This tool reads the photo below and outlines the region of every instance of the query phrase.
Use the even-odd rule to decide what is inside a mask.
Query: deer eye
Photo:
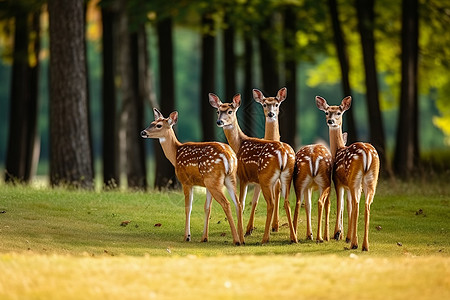
[[[215,112],[219,115],[220,112],[219,111]]]
[[[338,117],[340,114],[341,116],[341,112],[337,112]]]
[[[276,102],[275,107],[278,107],[278,103],[277,104]]]
[[[232,110],[230,110],[229,109],[228,114],[232,114]]]
[[[328,116],[330,114],[327,112],[325,112],[325,115]]]
[[[266,107],[268,106],[265,104],[263,104],[264,109]]]
[[[161,124],[157,124],[156,127],[158,128],[162,128],[162,125]]]

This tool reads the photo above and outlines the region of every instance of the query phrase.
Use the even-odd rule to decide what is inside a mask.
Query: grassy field
[[[200,243],[203,226],[203,207],[205,196],[201,189],[195,195],[191,226],[192,242],[183,242],[184,226],[184,198],[180,192],[127,192],[121,191],[99,192],[69,191],[58,189],[0,186],[0,299],[114,299],[119,298],[156,299],[197,299],[203,297],[219,299],[273,299],[277,298],[336,299],[344,297],[354,299],[430,299],[450,297],[450,258],[449,251],[450,187],[443,178],[406,183],[388,180],[380,182],[371,212],[370,251],[348,250],[348,244],[342,241],[332,241],[319,244],[304,239],[306,232],[304,208],[301,212],[298,244],[289,244],[289,229],[283,225],[286,221],[284,210],[280,209],[281,221],[280,231],[271,235],[271,242],[267,245],[261,245],[265,215],[265,203],[261,198],[256,217],[256,229],[243,246],[233,246],[228,224],[219,205],[214,202],[210,225],[209,243]],[[359,231],[360,243],[362,243],[363,216],[361,208]],[[331,223],[334,229],[335,207],[333,192],[332,218]],[[316,207],[314,203],[313,229],[317,228]],[[247,204],[244,219],[246,223],[250,208]],[[292,207],[295,196],[291,194]]]

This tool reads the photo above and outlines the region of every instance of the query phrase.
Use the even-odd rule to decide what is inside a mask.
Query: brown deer
[[[289,145],[285,143],[248,137],[241,130],[238,124],[236,113],[241,103],[241,96],[238,94],[234,96],[232,103],[222,103],[216,95],[209,93],[209,101],[212,106],[217,109],[218,118],[217,125],[223,128],[224,132],[229,144],[237,154],[238,162],[237,172],[240,182],[240,189],[239,200],[241,212],[241,218],[245,205],[245,200],[247,189],[249,183],[255,183],[260,185],[263,195],[267,203],[267,212],[264,235],[262,241],[263,244],[269,241],[270,232],[269,227],[273,216],[275,201],[275,187],[278,180],[280,181],[281,191],[281,195],[285,198],[284,203],[290,231],[290,241],[296,243],[297,237],[292,222],[289,201],[290,186],[292,178],[295,161],[295,153]]]
[[[325,207],[325,225],[324,236],[325,240],[329,241],[329,223],[330,201],[329,199],[331,184],[332,156],[328,148],[320,144],[302,146],[296,154],[296,165],[294,171],[294,185],[296,196],[296,203],[293,222],[297,233],[298,216],[300,207],[303,201],[305,201],[305,206],[307,226],[307,231],[306,235],[307,239],[313,239],[312,235],[311,216],[311,202],[312,190],[319,189],[318,208],[318,224],[316,240],[323,243],[322,232],[322,214]]]
[[[153,110],[155,120],[145,129],[141,133],[142,138],[158,138],[162,147],[163,151],[170,162],[174,165],[177,178],[182,184],[185,197],[185,213],[186,217],[184,241],[191,241],[190,224],[190,218],[192,209],[193,195],[193,186],[201,186],[206,187],[205,219],[203,235],[201,241],[208,242],[209,221],[211,210],[211,202],[212,198],[216,199],[222,207],[225,213],[230,226],[234,244],[239,245],[244,242],[243,235],[240,237],[237,232],[233,219],[230,204],[222,190],[223,186],[225,185],[236,207],[237,213],[239,213],[239,206],[237,202],[236,185],[237,157],[229,145],[217,142],[198,142],[180,143],[176,137],[172,127],[178,122],[178,114],[176,111],[172,112],[168,118],[164,118],[162,114],[155,108]]]
[[[369,229],[370,209],[376,190],[380,166],[378,153],[374,147],[368,143],[357,142],[346,147],[342,132],[342,114],[350,108],[352,98],[349,96],[343,99],[339,106],[329,106],[324,98],[316,96],[316,104],[319,109],[325,112],[327,124],[329,128],[330,147],[333,160],[333,173],[332,177],[334,182],[337,196],[337,218],[335,230],[335,238],[340,239],[343,232],[343,206],[344,190],[347,190],[347,199],[349,219],[349,227],[347,237],[347,242],[351,240],[351,249],[358,249],[358,244],[357,229],[361,192],[363,189],[365,196],[365,224],[364,239],[362,247],[362,251],[369,251],[369,245],[368,237]]]
[[[263,108],[265,117],[265,132],[264,139],[276,141],[280,141],[279,126],[278,120],[279,108],[282,102],[286,99],[287,94],[287,90],[284,86],[278,92],[276,97],[265,97],[261,91],[257,89],[253,89],[253,97],[256,102],[260,103]],[[254,229],[254,217],[261,190],[260,185],[255,185],[252,201],[252,206],[246,232],[246,235],[250,235]],[[279,228],[278,220],[279,218],[279,208],[280,186],[278,181],[275,188],[275,197],[274,216],[272,222],[272,231],[277,232]]]

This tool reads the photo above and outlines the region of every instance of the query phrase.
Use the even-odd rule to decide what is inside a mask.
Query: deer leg
[[[321,187],[319,190],[318,208],[318,217],[317,232],[316,241],[321,242],[323,242],[322,233],[322,220],[323,212],[325,201],[325,192]]]
[[[185,230],[184,241],[191,241],[190,222],[192,208],[193,196],[193,191],[192,186],[183,186],[183,189],[185,197]]]
[[[241,244],[245,244],[242,225],[243,227],[242,214],[236,192],[236,182],[235,178],[231,177],[226,177],[225,179],[225,183],[226,187],[235,206],[236,212],[236,216],[238,224],[238,228],[237,229],[239,237]]]
[[[307,222],[307,226],[306,239],[308,240],[312,240],[312,233],[311,214],[311,196],[312,192],[311,188],[307,188],[304,192],[305,206],[306,218]]]
[[[209,223],[211,211],[212,203],[212,196],[209,190],[207,188],[206,191],[206,199],[204,209],[205,214],[204,227],[203,234],[201,240],[202,242],[206,242],[208,241],[209,231]]]
[[[205,181],[205,186],[206,184],[209,191],[210,191],[212,196],[222,207],[229,223],[233,239],[233,243],[236,245],[240,245],[240,239],[238,235],[232,215],[231,206],[229,202],[223,193],[221,187],[217,182],[213,182],[209,184]]]
[[[295,189],[296,199],[296,203],[294,212],[293,223],[294,229],[296,234],[298,234],[298,217],[300,208],[303,201],[303,192],[300,187],[296,187]]]
[[[365,191],[365,225],[364,238],[363,242],[362,251],[369,251],[369,244],[368,237],[369,233],[370,213],[370,207],[373,201],[375,191],[371,190],[369,191]]]
[[[254,229],[255,229],[254,224],[254,220],[255,212],[258,202],[261,191],[261,189],[259,185],[255,185],[254,192],[252,200],[252,207],[246,231],[245,236],[251,235]]]
[[[348,222],[348,230],[347,234],[346,241],[348,244],[351,240],[353,227],[351,227],[351,221],[353,214],[352,215],[352,210],[353,206],[352,203],[354,203],[354,200],[352,200],[353,196],[351,192],[349,191],[347,191],[347,204]],[[359,202],[359,199],[358,200]]]
[[[325,223],[324,236],[324,240],[328,241],[330,240],[329,229],[329,224],[330,210],[330,206],[331,202],[330,201],[330,188],[328,185],[328,187],[324,189],[323,193],[325,200],[324,199],[325,217]]]
[[[352,189],[351,194],[352,201],[352,205],[351,232],[351,249],[357,249],[358,247],[357,227],[358,223],[359,205],[360,198],[361,194],[361,189],[359,188],[357,189]]]
[[[279,228],[279,212],[280,192],[280,182],[279,180],[275,183],[274,190],[274,213],[272,223],[272,232],[278,232]]]
[[[269,186],[265,185],[264,184],[261,188],[262,192],[267,204],[267,213],[265,227],[264,233],[262,241],[262,244],[266,243],[269,241],[270,231],[270,223],[272,219],[274,207],[274,202],[273,197],[272,190]]]
[[[240,184],[239,203],[238,221],[238,225],[239,235],[240,236],[242,240],[244,240],[243,225],[243,215],[245,204],[245,199],[247,192],[248,187],[248,183],[244,182],[241,181]]]
[[[336,222],[335,226],[334,237],[337,241],[342,239],[343,231],[343,205],[344,189],[341,187],[336,187],[337,201],[337,205]]]

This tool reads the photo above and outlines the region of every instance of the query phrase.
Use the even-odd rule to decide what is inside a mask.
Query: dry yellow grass
[[[334,255],[314,256],[303,255],[291,256],[227,256],[205,257],[190,256],[178,257],[136,257],[124,256],[112,257],[108,256],[100,257],[8,253],[0,255],[0,299],[344,299],[450,299],[450,258],[439,256],[382,258],[366,257],[353,253],[348,257],[339,257]]]

